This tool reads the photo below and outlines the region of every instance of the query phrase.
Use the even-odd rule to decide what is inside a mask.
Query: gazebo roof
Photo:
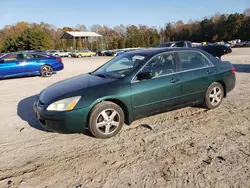
[[[101,37],[103,36],[99,34],[94,32],[78,32],[73,31],[69,32],[64,32],[62,36],[61,35],[61,39],[70,39],[83,37],[87,38],[92,37]]]

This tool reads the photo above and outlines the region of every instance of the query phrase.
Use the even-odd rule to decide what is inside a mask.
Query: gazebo
[[[97,41],[98,38],[102,38],[103,36],[97,33],[93,32],[81,32],[72,31],[68,32],[64,32],[61,37],[61,41],[63,39],[73,39],[74,43],[73,42],[74,46],[75,51],[76,49],[76,39],[81,40],[87,41],[91,38]],[[98,44],[97,47],[98,49]],[[102,44],[102,41],[101,42]]]

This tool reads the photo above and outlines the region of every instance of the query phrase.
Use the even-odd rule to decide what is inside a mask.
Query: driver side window
[[[151,72],[153,76],[153,78],[159,77],[165,75],[167,75],[172,73],[177,72],[175,53],[164,53],[166,54],[161,54],[156,56],[148,62],[144,68],[143,68],[141,72]]]

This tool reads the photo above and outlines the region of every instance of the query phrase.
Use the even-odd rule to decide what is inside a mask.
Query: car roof
[[[15,52],[8,52],[8,54],[16,54],[20,53],[31,54],[46,54],[43,52],[29,51],[17,51]]]
[[[20,54],[18,53],[27,54],[36,54],[46,56],[50,57],[48,56],[51,56],[43,52],[42,52],[28,51],[19,51],[15,52],[9,52],[4,55],[15,54]]]
[[[191,41],[184,40],[181,40],[177,41],[171,41],[160,43],[161,44],[171,43],[184,42],[190,42],[191,44]]]
[[[202,52],[202,50],[196,48],[190,47],[191,48],[176,47],[172,48],[174,47],[165,47],[161,48],[155,48],[139,49],[127,52],[125,53],[133,54],[148,55],[152,56],[156,55],[160,53],[166,52],[177,51],[188,51],[192,50],[193,51],[197,51]]]

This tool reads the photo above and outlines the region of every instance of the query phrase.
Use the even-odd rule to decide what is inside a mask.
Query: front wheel
[[[91,111],[89,121],[89,128],[91,133],[97,138],[109,138],[119,133],[124,123],[124,113],[122,109],[117,105],[114,103],[105,101],[96,105]]]
[[[223,99],[224,95],[224,91],[223,87],[220,83],[216,82],[215,82],[209,86],[206,93],[205,97],[204,106],[205,107],[209,109],[214,109],[220,106],[221,103]]]
[[[40,75],[43,77],[48,77],[52,76],[53,72],[53,68],[51,66],[47,65],[43,65],[40,69]]]

